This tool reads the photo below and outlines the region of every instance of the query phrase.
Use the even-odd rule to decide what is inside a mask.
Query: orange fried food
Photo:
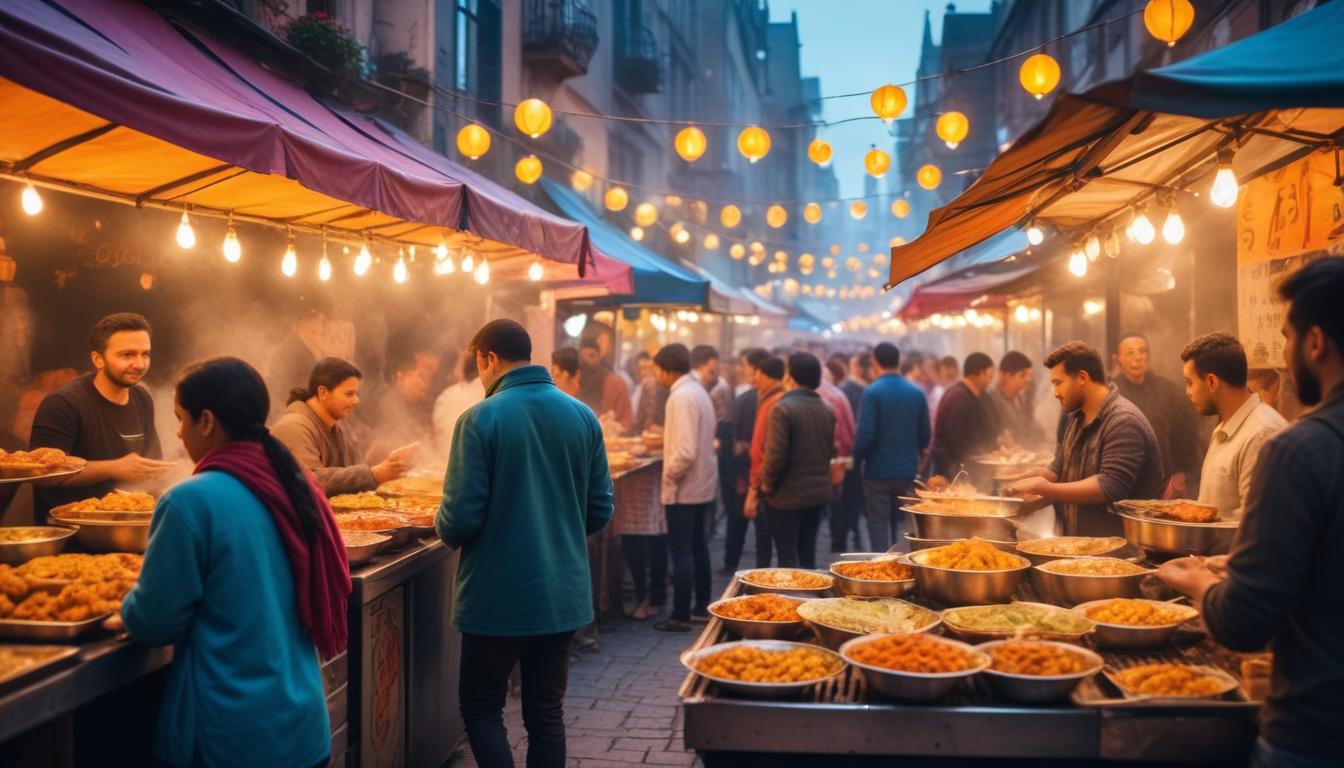
[[[68,508],[68,514],[77,515],[101,511],[134,512],[153,512],[157,500],[150,494],[142,492],[129,492],[113,491],[100,498],[93,498],[74,503]]]
[[[1113,677],[1119,686],[1133,694],[1163,697],[1171,696],[1186,697],[1203,697],[1219,695],[1228,687],[1226,681],[1204,670],[1188,665],[1172,663],[1152,663],[1139,665],[1113,673]]]
[[[748,646],[735,646],[701,659],[695,663],[696,670],[708,676],[745,682],[780,683],[796,683],[823,679],[836,672],[843,666],[842,662],[832,655],[815,648],[796,647],[785,650],[769,650]]]
[[[800,621],[801,618],[797,610],[798,601],[771,594],[763,594],[726,601],[712,609],[716,615],[724,618],[774,622],[785,622]]]
[[[900,581],[914,578],[911,569],[907,566],[893,559],[892,560],[870,561],[836,563],[833,567],[835,572],[852,579],[887,581]]]
[[[1046,643],[1026,641],[1013,641],[985,649],[991,660],[991,669],[1012,674],[1043,676],[1081,674],[1089,668],[1088,660],[1079,653],[1068,651],[1058,646]]]
[[[18,598],[26,594],[29,590],[28,582],[17,570],[8,565],[0,565],[0,596],[12,598]]]
[[[929,478],[925,484],[926,490],[933,492],[939,492],[944,491],[948,488],[949,484],[948,480],[943,475],[934,475]]]
[[[0,466],[58,465],[66,462],[67,456],[63,451],[53,448],[38,448],[28,451],[7,452],[0,449]]]
[[[133,581],[138,577],[143,560],[142,556],[129,553],[114,553],[101,555],[79,554],[65,554],[33,558],[15,569],[16,574],[27,579],[56,579],[94,581],[126,579]]]
[[[1198,523],[1205,523],[1217,521],[1218,512],[1217,508],[1213,506],[1191,502],[1181,502],[1162,507],[1159,514],[1163,516],[1183,522]]]
[[[983,539],[974,538],[958,541],[948,545],[927,550],[922,556],[922,562],[927,565],[946,569],[983,571],[1004,570],[1021,567],[1027,562],[1023,559],[1000,550]]]
[[[1070,557],[1078,556],[1101,555],[1119,549],[1126,545],[1126,540],[1118,537],[1082,537],[1062,536],[1021,542],[1017,546],[1018,551],[1041,555]]]
[[[1145,573],[1148,569],[1123,559],[1104,557],[1086,557],[1078,558],[1054,560],[1039,566],[1043,570],[1053,573],[1068,575],[1095,576],[1125,576]]]
[[[977,655],[947,641],[923,634],[901,634],[885,636],[851,647],[847,656],[853,661],[866,665],[899,671],[936,674],[968,670],[980,665],[981,660]]]
[[[1189,608],[1178,605],[1170,605],[1137,599],[1125,598],[1115,598],[1104,603],[1088,607],[1085,612],[1088,618],[1095,622],[1131,626],[1162,626],[1174,624],[1193,618],[1196,612]]]
[[[780,568],[778,569],[763,569],[750,572],[743,576],[743,580],[755,585],[778,588],[809,589],[818,589],[831,586],[833,580],[828,576],[801,570]]]
[[[339,529],[353,531],[379,531],[394,530],[406,527],[406,521],[401,515],[386,513],[348,513],[334,515]]]
[[[370,510],[387,508],[389,504],[387,500],[371,491],[361,493],[341,494],[330,497],[329,504],[336,510]]]

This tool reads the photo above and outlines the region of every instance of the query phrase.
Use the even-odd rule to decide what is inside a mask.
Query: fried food
[[[941,492],[946,491],[950,483],[945,476],[935,474],[927,479],[925,486],[926,490],[933,492]]]
[[[387,500],[375,493],[369,492],[350,494],[341,494],[330,497],[329,502],[333,509],[340,510],[367,510],[384,509],[389,506]]]
[[[1115,598],[1085,609],[1086,616],[1094,622],[1129,626],[1146,627],[1167,626],[1181,623],[1194,617],[1198,613],[1193,609],[1188,607],[1130,598]]]
[[[773,622],[793,622],[802,620],[797,609],[799,601],[789,599],[773,594],[762,594],[725,601],[711,609],[714,614],[723,618]]]
[[[1104,557],[1082,557],[1056,560],[1037,566],[1047,572],[1065,575],[1090,576],[1127,576],[1145,573],[1148,569],[1123,559]]]
[[[436,476],[417,474],[395,479],[382,484],[377,489],[377,493],[388,496],[441,496],[443,489],[443,473]]]
[[[985,540],[974,538],[961,540],[945,546],[925,550],[918,555],[922,564],[945,569],[982,571],[1005,570],[1022,567],[1029,563],[1023,559],[1000,550]]]
[[[336,514],[335,518],[338,528],[343,531],[383,531],[394,530],[406,527],[406,522],[403,516],[390,513],[367,513],[360,512],[354,513]]]
[[[748,646],[735,646],[695,661],[695,670],[708,676],[744,682],[773,683],[797,683],[821,680],[842,669],[843,663],[832,655],[815,648],[795,647],[784,650],[770,650]]]
[[[60,449],[43,447],[25,451],[8,452],[0,449],[0,467],[15,467],[52,466],[65,464],[69,457]]]
[[[18,598],[27,594],[30,589],[27,579],[22,576],[11,566],[0,564],[0,596],[11,598]]]
[[[428,528],[434,526],[438,511],[437,507],[433,508],[422,508],[401,509],[397,512],[402,518],[407,526],[420,528]]]
[[[969,670],[981,665],[982,659],[977,655],[949,642],[924,634],[902,634],[885,636],[850,647],[847,655],[849,659],[860,664],[898,671],[930,674],[947,673]]]
[[[1071,557],[1100,555],[1118,550],[1126,545],[1126,540],[1119,537],[1079,537],[1064,536],[1021,542],[1017,546],[1018,552],[1048,556]]]
[[[97,512],[153,512],[157,500],[150,494],[142,492],[132,492],[114,491],[102,497],[87,499],[70,505],[67,509],[66,515],[73,516]]]
[[[35,558],[9,572],[0,572],[0,584],[7,596],[0,604],[0,618],[35,621],[81,622],[118,611],[123,598],[135,583],[143,560],[139,555],[120,553],[104,555],[70,554]],[[71,580],[55,595],[43,590],[30,591],[32,580]],[[24,598],[12,593],[15,578],[24,582]]]
[[[1161,506],[1156,510],[1158,515],[1183,522],[1196,523],[1207,523],[1217,521],[1218,507],[1187,501],[1183,501],[1175,504]]]
[[[14,569],[16,574],[27,579],[46,579],[77,580],[90,582],[124,580],[134,581],[138,577],[143,561],[142,555],[126,553],[98,554],[62,554],[34,558]]]
[[[1049,606],[1018,603],[1009,604],[956,608],[945,611],[943,617],[944,621],[956,628],[989,632],[1022,635],[1045,633],[1071,635],[1082,634],[1093,628],[1092,621],[1074,612]]]
[[[369,531],[341,530],[341,534],[345,547],[356,547],[365,546],[386,540],[385,535]]]
[[[1136,695],[1163,697],[1203,697],[1216,696],[1227,691],[1228,685],[1226,680],[1206,670],[1189,665],[1173,663],[1152,663],[1138,665],[1111,673],[1116,684],[1127,692]]]
[[[16,544],[40,542],[59,537],[66,534],[70,530],[52,527],[31,526],[11,527],[0,528],[0,544]]]
[[[830,587],[834,580],[829,576],[796,569],[778,568],[780,569],[761,569],[748,572],[742,577],[743,581],[754,585],[773,588],[812,589],[818,589]]]
[[[862,600],[850,598],[826,598],[806,601],[797,607],[798,614],[809,621],[836,629],[863,634],[874,632],[896,633],[921,631],[936,622],[937,616],[934,612],[908,602],[893,598],[870,600]]]
[[[909,567],[893,559],[836,563],[832,567],[835,572],[852,579],[883,581],[900,581],[912,579],[913,573]]]
[[[1049,676],[1081,674],[1088,671],[1090,665],[1087,659],[1079,653],[1069,651],[1050,643],[1026,641],[1012,641],[985,649],[991,660],[991,669],[1011,674],[1039,676]]]

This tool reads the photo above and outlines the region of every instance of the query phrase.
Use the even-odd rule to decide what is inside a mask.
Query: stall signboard
[[[1334,150],[1321,150],[1245,184],[1240,193],[1237,210],[1238,332],[1252,368],[1279,368],[1283,367],[1282,306],[1277,300],[1274,288],[1281,278],[1318,254],[1344,249],[1344,190],[1336,184],[1338,171]]]

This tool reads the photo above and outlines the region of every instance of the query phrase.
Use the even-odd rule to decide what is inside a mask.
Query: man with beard
[[[88,460],[86,468],[76,475],[35,483],[34,506],[35,522],[44,524],[52,507],[107,494],[119,486],[148,484],[162,477],[174,464],[164,461],[154,421],[154,403],[149,393],[139,384],[150,367],[151,328],[145,317],[134,313],[117,313],[100,319],[91,332],[91,361],[96,370],[54,389],[43,400],[35,414],[29,448],[51,447]]]
[[[1229,557],[1180,558],[1163,564],[1158,574],[1168,585],[1192,598],[1215,642],[1235,651],[1259,651],[1269,644],[1273,656],[1269,694],[1260,714],[1259,736],[1251,766],[1338,766],[1344,751],[1344,696],[1344,595],[1338,587],[1344,580],[1344,499],[1344,347],[1344,315],[1338,304],[1344,293],[1344,259],[1328,258],[1310,263],[1288,277],[1277,290],[1287,305],[1283,314],[1284,355],[1303,405],[1320,405],[1267,442],[1256,465],[1243,516]]]

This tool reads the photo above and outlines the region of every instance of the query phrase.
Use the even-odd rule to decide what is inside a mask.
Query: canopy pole
[[[41,162],[79,145],[103,136],[115,128],[119,127],[118,123],[110,122],[104,125],[55,143],[27,157],[13,163],[10,167],[13,172],[21,173]]]

